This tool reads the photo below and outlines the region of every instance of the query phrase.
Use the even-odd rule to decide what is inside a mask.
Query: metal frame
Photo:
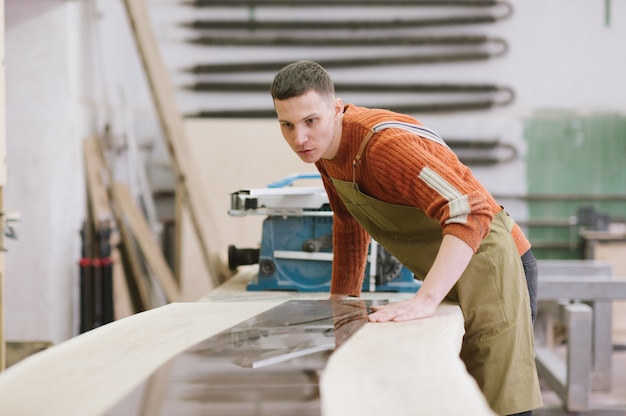
[[[609,391],[611,387],[612,341],[612,300],[626,299],[626,281],[613,280],[611,264],[605,262],[571,260],[573,261],[539,261],[539,291],[538,298],[551,314],[565,323],[567,330],[567,357],[564,363],[550,348],[543,346],[536,346],[536,360],[539,373],[561,398],[567,410],[587,410],[591,391]]]
[[[589,409],[589,398],[591,387],[591,380],[589,376],[591,372],[592,350],[592,308],[588,305],[579,303],[561,305],[561,315],[568,328],[568,345],[566,358],[564,362],[557,354],[547,347],[537,347],[536,352],[536,360],[538,371],[562,400],[566,409],[572,411],[583,411]]]

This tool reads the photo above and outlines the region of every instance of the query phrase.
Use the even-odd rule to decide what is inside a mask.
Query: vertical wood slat
[[[105,163],[103,155],[98,138],[92,137],[83,141],[83,147],[87,192],[90,210],[88,214],[94,221],[94,225],[97,232],[104,226],[113,226],[116,220],[111,204],[108,188],[111,176]],[[119,319],[130,315],[135,312],[132,303],[127,282],[127,277],[121,264],[121,255],[118,246],[120,237],[118,232],[113,232],[110,237],[111,251],[111,258],[113,262],[113,296],[115,319]]]
[[[174,90],[165,67],[160,56],[159,49],[153,34],[150,18],[144,0],[124,0],[125,5],[135,40],[147,78],[154,103],[157,110],[162,129],[178,180],[187,202],[195,233],[199,243],[206,268],[214,287],[224,280],[222,269],[213,256],[209,240],[211,235],[215,235],[216,229],[209,207],[204,197],[201,182],[185,136],[182,116],[176,105]]]
[[[6,107],[5,98],[6,94],[5,81],[5,44],[4,40],[5,28],[5,4],[4,0],[0,0],[0,100],[0,213],[4,213],[4,205],[3,194],[7,179],[6,158]],[[4,323],[4,287],[5,265],[5,257],[4,253],[0,251],[0,372],[4,371],[6,364],[6,353]],[[0,234],[0,247],[4,248],[4,229]],[[4,221],[2,221],[2,228],[4,228]],[[1,220],[7,220],[2,216]]]
[[[129,227],[150,269],[155,275],[168,301],[173,302],[180,301],[179,288],[158,244],[155,240],[148,224],[134,200],[126,184],[120,182],[116,182],[111,185],[114,202],[121,212],[121,221],[124,221]]]

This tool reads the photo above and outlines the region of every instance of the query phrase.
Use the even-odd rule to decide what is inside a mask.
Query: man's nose
[[[297,144],[301,144],[305,143],[308,139],[308,135],[305,128],[296,128],[294,131],[294,142]]]

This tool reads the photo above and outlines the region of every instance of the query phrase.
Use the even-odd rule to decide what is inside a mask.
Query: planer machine
[[[295,174],[271,184],[266,188],[256,188],[238,191],[231,194],[231,208],[228,215],[239,217],[250,215],[264,215],[260,248],[238,248],[233,245],[229,246],[228,253],[229,268],[235,271],[239,265],[259,264],[258,273],[247,286],[249,291],[280,290],[308,292],[329,291],[332,265],[332,230],[333,216],[324,187],[292,187],[293,182],[298,179],[319,178],[319,174]],[[416,292],[421,284],[408,269],[372,239],[369,248],[362,292]]]

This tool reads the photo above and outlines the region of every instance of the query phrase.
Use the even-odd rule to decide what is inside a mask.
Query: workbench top
[[[244,289],[250,275],[242,273],[206,295],[197,302],[170,304],[125,318],[95,329],[25,359],[0,374],[0,415],[109,415],[119,402],[144,383],[160,368],[177,355],[202,341],[289,300],[300,299],[324,300],[328,298],[328,293],[248,292]],[[492,415],[483,397],[458,356],[463,334],[463,318],[458,305],[441,304],[433,318],[401,323],[366,323],[330,356],[320,382],[322,415],[329,416],[353,414],[366,415],[392,414],[399,415],[436,414],[440,416],[461,414]],[[366,293],[363,298],[400,300],[412,294]],[[441,400],[443,391],[456,400]]]

